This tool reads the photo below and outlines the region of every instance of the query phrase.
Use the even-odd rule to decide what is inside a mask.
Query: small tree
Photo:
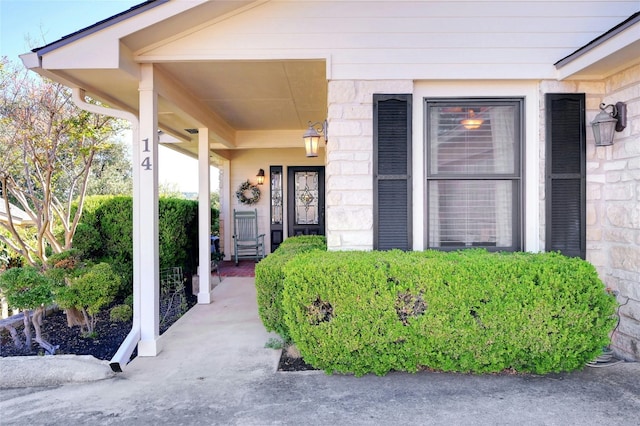
[[[50,344],[42,338],[41,327],[46,307],[52,303],[52,280],[42,274],[35,267],[28,266],[9,269],[0,275],[0,287],[7,298],[9,305],[24,310],[24,332],[26,345],[30,347],[32,343],[31,324],[35,330],[35,341],[49,354],[54,354],[57,347]],[[22,344],[15,329],[10,326],[10,332],[17,347],[21,348]]]
[[[92,172],[96,155],[106,171],[109,165],[106,160],[111,148],[120,153],[109,141],[122,129],[122,122],[113,118],[89,113],[81,110],[72,102],[71,92],[62,85],[43,79],[30,78],[24,69],[17,67],[4,58],[0,58],[0,200],[6,212],[11,212],[16,206],[22,209],[33,226],[29,228],[20,227],[9,213],[7,221],[0,221],[0,225],[6,232],[0,233],[0,239],[11,251],[21,255],[29,265],[45,264],[49,253],[58,253],[70,249],[82,213],[84,200]],[[123,181],[131,174],[122,166],[118,166],[115,173],[121,172]],[[75,201],[77,207],[72,215],[72,205]]]
[[[95,153],[87,185],[87,195],[131,195],[132,191],[132,168],[128,145],[124,142],[113,139],[103,145],[103,149]]]
[[[56,302],[62,307],[66,309],[76,309],[82,313],[83,321],[80,325],[80,332],[84,335],[93,335],[95,332],[95,328],[97,320],[96,316],[102,308],[110,304],[114,300],[120,286],[120,277],[114,273],[109,264],[105,263],[100,263],[88,268],[85,272],[74,278],[68,279],[67,286],[56,287],[55,296]]]

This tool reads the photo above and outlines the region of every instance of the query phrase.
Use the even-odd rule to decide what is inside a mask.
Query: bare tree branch
[[[12,67],[6,59],[0,59],[0,169],[3,202],[10,217],[11,203],[19,205],[33,222],[35,230],[33,240],[27,241],[11,218],[0,226],[7,231],[0,239],[9,249],[25,257],[29,264],[45,263],[48,250],[57,253],[71,248],[74,235],[79,224],[95,155],[106,146],[105,141],[115,136],[120,126],[114,118],[95,115],[79,109],[73,104],[70,91],[62,85],[43,79],[27,77],[24,70]],[[77,206],[72,216],[73,205]]]

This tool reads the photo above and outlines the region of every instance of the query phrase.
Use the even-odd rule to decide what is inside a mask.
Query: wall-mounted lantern
[[[311,123],[309,120],[309,126],[306,132],[304,133],[303,138],[307,158],[308,157],[317,157],[319,141],[321,135],[323,135],[326,143],[328,140],[327,129],[328,131],[328,124],[326,120],[322,122]]]
[[[265,173],[263,169],[259,169],[259,171],[257,175],[256,176],[258,185],[263,185],[264,183],[265,177]]]
[[[597,115],[591,123],[594,135],[596,146],[608,146],[613,144],[614,132],[620,132],[624,130],[626,126],[626,104],[622,102],[617,102],[615,105],[602,103],[600,105],[601,112],[597,114]],[[610,112],[607,111],[608,108],[612,108]]]

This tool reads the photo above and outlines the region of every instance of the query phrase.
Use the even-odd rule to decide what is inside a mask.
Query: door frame
[[[307,171],[318,172],[318,193],[319,197],[318,206],[319,211],[318,226],[318,230],[317,235],[325,235],[326,231],[325,226],[325,166],[288,166],[287,171],[286,198],[287,202],[287,237],[291,237],[296,235],[295,230],[296,226],[295,221],[295,202],[294,198],[295,190],[295,181],[294,176],[296,172]],[[303,234],[307,235],[310,230],[306,229]]]

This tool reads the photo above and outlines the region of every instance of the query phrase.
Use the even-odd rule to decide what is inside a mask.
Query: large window
[[[523,101],[519,99],[426,99],[426,110],[427,221],[427,242],[429,248],[454,249],[469,247],[482,247],[492,250],[521,250],[521,226],[522,172],[521,162]]]

